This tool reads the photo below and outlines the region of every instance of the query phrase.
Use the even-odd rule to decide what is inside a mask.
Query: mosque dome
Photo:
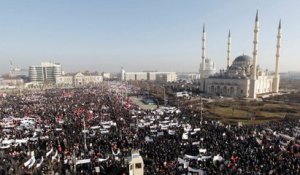
[[[235,61],[251,61],[252,59],[250,56],[246,55],[242,55],[237,57],[236,56]]]
[[[250,66],[252,62],[252,58],[250,56],[246,55],[243,55],[236,57],[232,65],[232,66],[237,68],[238,67],[246,67]]]

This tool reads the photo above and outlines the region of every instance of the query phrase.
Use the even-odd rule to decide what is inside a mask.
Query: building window
[[[135,166],[136,169],[138,169],[142,168],[142,164],[140,163],[136,163]]]
[[[131,164],[129,169],[132,170],[133,168],[133,166]]]

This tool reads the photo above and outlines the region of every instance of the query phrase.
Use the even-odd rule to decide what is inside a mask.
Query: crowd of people
[[[129,174],[128,162],[133,150],[138,150],[144,161],[144,174],[148,175],[171,174],[169,175],[187,174],[300,174],[300,145],[298,145],[300,132],[299,120],[286,118],[281,120],[253,126],[243,126],[227,125],[200,117],[200,114],[191,112],[188,108],[178,107],[162,107],[151,110],[144,110],[131,103],[118,88],[119,84],[113,86],[66,89],[54,89],[37,92],[26,92],[16,95],[10,94],[0,99],[0,174],[122,174]]]

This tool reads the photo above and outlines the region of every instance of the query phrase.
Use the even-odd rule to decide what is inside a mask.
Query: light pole
[[[201,103],[200,112],[200,118],[201,116],[200,121],[201,119],[200,123],[202,126],[203,121],[203,106],[202,97],[200,97],[200,105]]]
[[[121,107],[123,105],[124,95],[123,90],[121,90]]]
[[[125,100],[127,100],[128,94],[127,95],[128,92],[127,91],[128,83],[126,79],[125,82]]]
[[[232,107],[232,118],[234,115],[235,107],[235,103]]]
[[[164,101],[164,105],[165,107],[167,102],[165,90],[165,86],[163,86],[163,95]]]
[[[83,118],[84,134],[84,147],[86,151],[87,149],[86,136],[86,131],[85,118]]]
[[[73,169],[74,167],[73,171],[76,175],[76,153],[74,148],[73,150],[72,157],[73,165]]]

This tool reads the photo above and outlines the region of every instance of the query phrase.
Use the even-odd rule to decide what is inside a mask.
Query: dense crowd
[[[1,98],[0,109],[1,130],[0,135],[0,174],[129,174],[128,161],[133,150],[138,150],[144,161],[144,174],[154,175],[159,174],[185,174],[190,173],[201,174],[300,174],[300,146],[298,142],[300,131],[299,120],[287,118],[261,125],[251,126],[241,126],[225,125],[217,121],[213,121],[205,119],[201,120],[200,115],[184,108],[166,107],[150,110],[143,110],[126,99],[118,88],[119,84],[114,86],[70,89],[55,89],[38,92],[27,92],[17,95],[9,95]]]

